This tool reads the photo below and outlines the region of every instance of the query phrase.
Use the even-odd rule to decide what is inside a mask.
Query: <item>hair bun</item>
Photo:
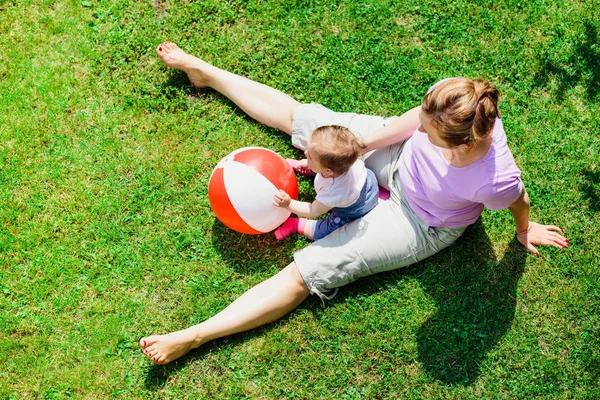
[[[498,102],[499,93],[497,89],[490,84],[489,82],[478,79],[473,79],[474,91],[477,98],[475,109],[475,113],[473,121],[473,136],[476,138],[481,138],[487,136],[492,130],[496,118],[499,117]]]
[[[433,125],[437,128],[444,141],[450,146],[475,145],[477,141],[488,135],[492,130],[496,119],[499,115],[498,106],[499,91],[488,82],[480,79],[454,78],[435,84],[433,89],[425,95],[421,107],[422,111],[430,117]]]

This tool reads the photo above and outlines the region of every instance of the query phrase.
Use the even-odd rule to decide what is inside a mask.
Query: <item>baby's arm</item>
[[[331,209],[331,208],[315,200],[311,203],[297,201],[292,199],[285,191],[281,190],[275,194],[273,198],[273,203],[275,206],[284,208],[302,217],[314,217],[322,215]]]

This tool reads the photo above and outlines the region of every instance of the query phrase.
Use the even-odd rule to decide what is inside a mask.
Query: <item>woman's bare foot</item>
[[[216,68],[200,59],[185,52],[179,48],[176,44],[169,42],[164,42],[157,47],[157,54],[166,66],[184,71],[187,75],[193,85],[200,88],[210,86],[209,81],[209,76],[206,72]]]
[[[158,364],[167,364],[186,354],[191,350],[199,347],[201,343],[197,339],[193,331],[188,329],[163,335],[154,335],[140,339],[139,343],[144,353],[151,359]]]

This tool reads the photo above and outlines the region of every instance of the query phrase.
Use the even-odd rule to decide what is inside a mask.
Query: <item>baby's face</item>
[[[320,162],[320,158],[318,150],[318,146],[311,142],[309,142],[307,148],[304,153],[307,159],[308,166],[313,172],[318,173],[326,177],[329,177],[329,175],[332,175],[332,171],[328,168],[323,167]]]

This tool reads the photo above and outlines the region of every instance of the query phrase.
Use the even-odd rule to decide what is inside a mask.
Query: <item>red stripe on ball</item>
[[[287,162],[278,154],[270,150],[262,148],[251,148],[235,154],[234,160],[244,164],[252,168],[261,174],[271,182],[276,187],[285,191],[294,199],[298,199],[298,186],[296,177],[294,172]]]
[[[247,224],[239,215],[233,206],[227,194],[227,190],[224,183],[224,168],[217,168],[210,179],[208,191],[210,204],[216,216],[223,224],[236,231],[248,234],[261,234],[262,232],[256,230]]]

